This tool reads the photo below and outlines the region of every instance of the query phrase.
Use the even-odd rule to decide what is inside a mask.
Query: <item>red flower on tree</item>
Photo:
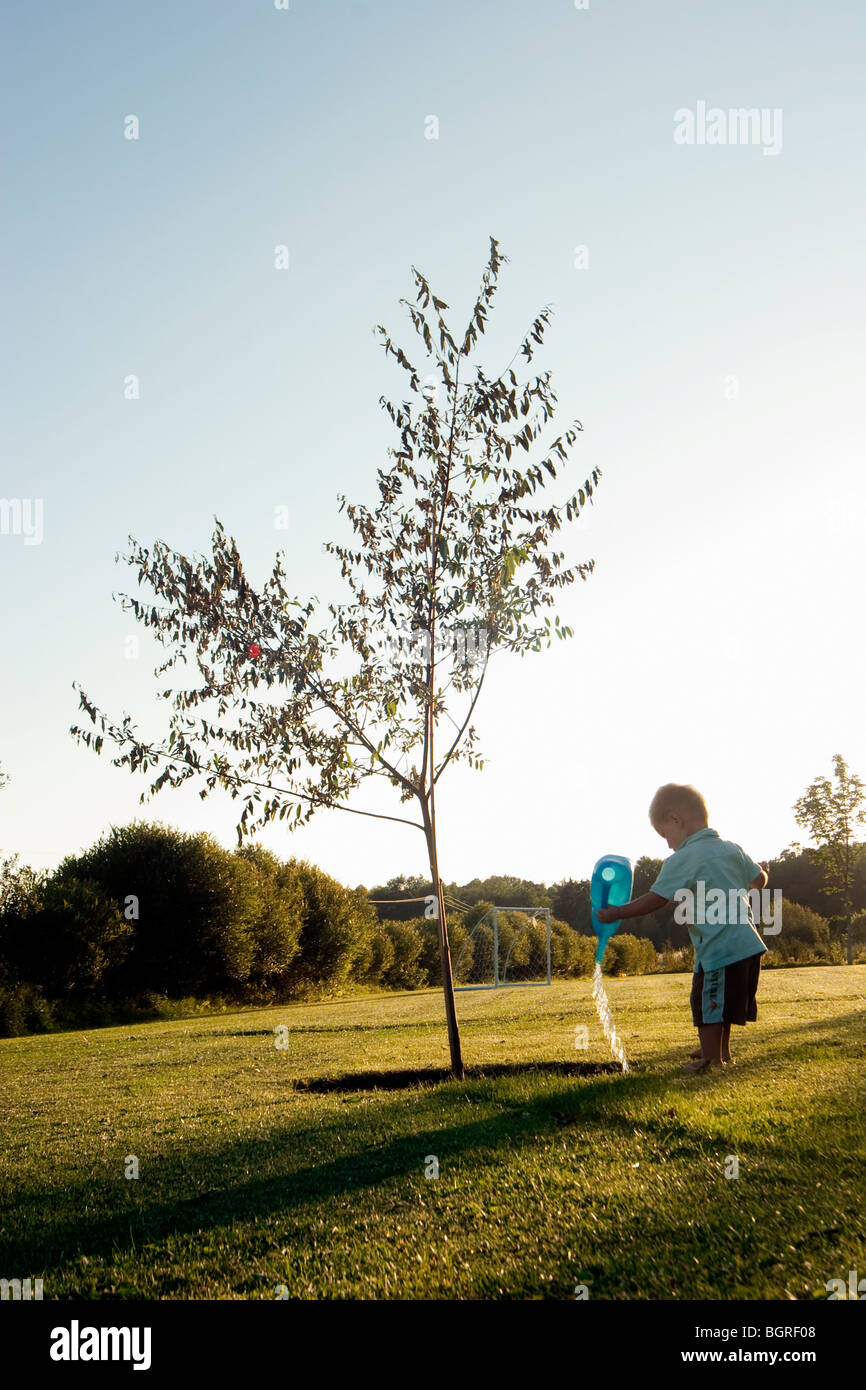
[[[261,647],[256,643],[252,643],[247,647],[248,655],[253,659],[255,659],[261,655]]]

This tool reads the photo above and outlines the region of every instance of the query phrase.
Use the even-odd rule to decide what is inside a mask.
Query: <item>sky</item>
[[[139,805],[145,782],[74,742],[78,684],[114,718],[128,710],[154,740],[167,726],[149,642],[129,658],[135,623],[111,596],[135,581],[116,553],[159,538],[186,554],[206,552],[218,516],[259,582],[285,548],[289,591],[334,602],[346,595],[322,542],[347,537],[335,500],[375,501],[375,473],[398,438],[378,398],[406,394],[403,374],[373,332],[382,323],[411,356],[418,342],[400,297],[413,298],[412,265],[426,276],[455,332],[465,329],[494,236],[508,261],[476,360],[498,375],[545,304],[553,307],[543,346],[520,379],[549,368],[559,404],[549,440],[576,417],[584,424],[556,500],[599,467],[599,491],[566,542],[570,561],[595,559],[593,576],[564,594],[557,610],[575,638],[525,657],[496,656],[477,715],[484,771],[453,769],[438,796],[440,869],[449,882],[505,872],[548,883],[587,875],[603,853],[667,855],[646,814],[661,782],[690,782],[706,795],[711,826],[761,860],[804,838],[791,807],[838,752],[866,779],[864,612],[864,282],[862,263],[865,10],[858,0],[625,3],[501,0],[292,1],[286,10],[262,0],[45,7],[12,0],[2,20],[4,350],[0,487],[0,764],[11,779],[0,795],[0,851],[46,869],[135,817],[211,833],[231,848],[241,803],[183,788]],[[332,810],[293,834],[270,826],[261,839],[280,854],[302,856],[351,885],[427,871],[424,840],[416,830]],[[401,814],[398,801],[359,792],[352,804]],[[746,130],[726,116],[741,107],[764,115]]]

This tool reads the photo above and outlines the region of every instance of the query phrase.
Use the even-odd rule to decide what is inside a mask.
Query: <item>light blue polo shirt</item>
[[[749,899],[748,885],[762,874],[760,867],[735,843],[722,840],[715,829],[704,828],[689,836],[665,862],[650,891],[670,901],[679,891],[689,889],[694,895],[694,913],[686,920],[694,949],[694,972],[700,966],[707,972],[765,952],[767,948],[755,926]],[[725,897],[723,906],[718,896],[711,898],[712,890],[721,890]]]

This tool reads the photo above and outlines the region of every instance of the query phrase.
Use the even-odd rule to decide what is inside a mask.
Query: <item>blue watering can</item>
[[[593,929],[598,939],[598,945],[595,960],[600,964],[609,940],[620,924],[618,920],[603,924],[599,923],[596,916],[597,910],[625,904],[631,899],[633,872],[630,860],[621,856],[607,855],[598,860],[593,870],[590,887]]]

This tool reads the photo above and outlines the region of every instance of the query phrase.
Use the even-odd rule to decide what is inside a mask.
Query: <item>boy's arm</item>
[[[759,861],[761,871],[759,876],[749,883],[749,888],[752,889],[762,890],[768,881],[768,876],[769,864],[765,861]]]
[[[650,891],[626,904],[614,906],[599,910],[596,914],[598,921],[602,924],[617,920],[645,915],[656,911],[670,900]]]

